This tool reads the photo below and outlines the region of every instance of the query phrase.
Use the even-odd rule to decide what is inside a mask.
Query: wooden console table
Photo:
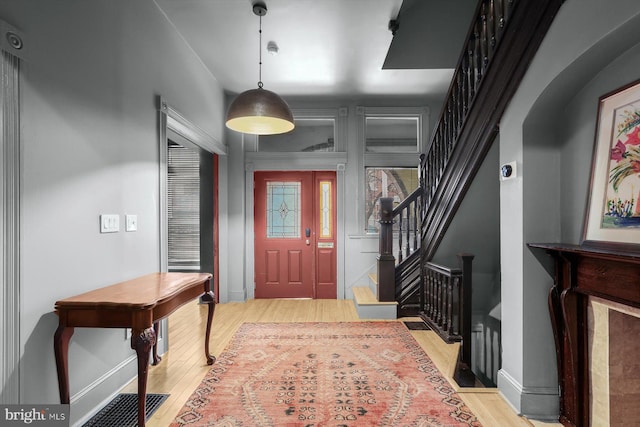
[[[116,328],[132,328],[131,347],[136,351],[138,363],[138,426],[145,426],[146,386],[150,353],[153,347],[153,365],[161,361],[157,354],[156,340],[159,322],[185,303],[199,297],[208,305],[208,314],[205,339],[205,354],[208,365],[214,364],[215,358],[209,352],[209,341],[212,320],[215,308],[215,298],[211,288],[211,273],[155,273],[98,289],[55,302],[55,311],[59,318],[59,325],[54,336],[54,347],[61,403],[70,404],[68,366],[68,345],[75,327]]]
[[[562,244],[528,244],[530,248],[542,249],[553,258],[555,266],[554,285],[550,290],[548,301],[555,340],[560,391],[560,414],[559,421],[565,426],[575,427],[590,426],[589,389],[589,358],[587,306],[590,295],[629,306],[640,308],[640,253]]]

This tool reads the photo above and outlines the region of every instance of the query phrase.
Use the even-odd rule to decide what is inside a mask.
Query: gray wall
[[[500,269],[499,232],[500,225],[499,172],[498,158],[499,150],[499,143],[496,139],[474,179],[459,209],[446,232],[434,258],[433,262],[450,267],[459,267],[459,262],[456,254],[463,252],[474,254],[472,269],[473,292],[472,299],[474,313],[485,316],[500,300],[500,284],[495,282]]]
[[[556,418],[558,409],[555,351],[547,306],[547,295],[553,281],[546,269],[525,245],[530,242],[551,242],[580,243],[591,165],[598,97],[638,78],[639,53],[637,48],[629,50],[639,39],[640,4],[634,0],[601,1],[597,0],[566,0],[501,121],[500,163],[516,160],[521,174],[517,179],[501,183],[501,244],[503,363],[498,382],[501,391],[518,412],[536,418]]]
[[[22,349],[20,376],[21,403],[59,403],[52,337],[58,322],[53,309],[56,300],[159,270],[159,169],[157,96],[161,95],[175,108],[218,140],[222,140],[223,96],[220,86],[178,35],[152,1],[104,0],[72,1],[3,0],[0,4],[0,18],[20,30],[24,38],[26,58],[22,66],[22,173],[20,345]],[[76,420],[136,375],[135,357],[123,330],[76,329],[70,345],[70,383],[73,406],[72,419]],[[112,234],[99,234],[99,216],[102,212],[121,215],[121,232]],[[123,222],[125,213],[138,214],[138,232],[125,233]]]

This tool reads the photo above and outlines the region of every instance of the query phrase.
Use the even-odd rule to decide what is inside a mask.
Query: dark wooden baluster
[[[464,55],[461,59],[461,68],[459,73],[461,77],[462,92],[461,105],[463,112],[463,116],[466,117],[468,111],[469,105],[469,86],[468,82],[469,78],[468,61],[469,60],[468,55]]]
[[[452,290],[454,297],[453,312],[456,316],[456,320],[453,324],[453,332],[456,336],[460,334],[460,316],[462,292],[462,288],[460,285],[460,277],[456,277],[454,281],[453,280]]]
[[[429,296],[430,300],[430,305],[429,316],[432,320],[434,318],[436,310],[436,290],[435,273],[431,271],[430,276],[430,280],[429,284],[430,290]]]
[[[501,40],[503,33],[506,21],[505,20],[505,8],[504,4],[505,0],[495,0],[495,9],[496,31],[496,37],[497,41]]]
[[[454,293],[454,281],[453,279],[449,281],[448,294],[448,303],[447,307],[448,313],[448,317],[449,321],[446,329],[449,336],[453,336],[453,331],[454,313],[453,309]]]
[[[486,69],[488,64],[489,36],[488,32],[487,13],[488,4],[484,2],[481,7],[481,46],[482,64],[483,74]]]
[[[411,244],[411,214],[410,210],[411,204],[405,208],[406,214],[406,230],[405,235],[406,233],[405,252],[405,256],[408,257],[411,255],[410,242]]]
[[[496,44],[496,30],[495,25],[496,13],[494,0],[490,0],[487,20],[488,35],[489,43],[489,62],[492,57],[495,50]]]
[[[425,271],[425,312],[426,316],[430,318],[431,316],[431,302],[432,304],[431,297],[431,273],[427,268]]]
[[[418,198],[413,204],[413,249],[414,251],[418,249],[418,214],[420,210],[420,205],[422,205],[422,197],[418,197]]]
[[[474,61],[473,65],[474,71],[474,93],[477,93],[478,88],[482,75],[482,71],[480,65],[481,61],[480,42],[480,36],[479,25],[480,25],[477,21],[474,26],[473,39],[473,57]]]
[[[432,271],[432,275],[431,279],[432,279],[431,285],[432,289],[431,288],[432,294],[431,292],[432,303],[431,308],[430,317],[435,323],[435,320],[437,316],[437,273]]]
[[[398,236],[399,234],[398,240],[399,238],[398,244],[399,242],[398,249],[398,263],[401,263],[403,260],[403,216],[404,210],[399,211],[398,222],[398,227],[399,231]]]
[[[467,66],[468,74],[468,88],[469,92],[468,99],[470,104],[473,99],[475,95],[475,80],[476,82],[475,73],[475,66],[474,68],[475,61],[475,57],[473,45],[473,35],[472,38],[468,44],[467,53],[468,62]]]
[[[437,307],[436,320],[437,323],[441,328],[442,324],[442,313],[443,291],[443,286],[444,288],[443,282],[444,278],[440,273],[438,276],[437,303]]]
[[[443,275],[442,300],[441,310],[442,314],[441,328],[443,331],[447,329],[448,319],[448,313],[447,309],[448,301],[448,289],[450,284],[451,278],[447,276]]]
[[[458,96],[458,102],[457,106],[458,114],[459,119],[457,128],[458,128],[457,134],[459,134],[462,127],[463,126],[466,113],[464,106],[465,104],[465,88],[464,73],[459,70],[457,74]]]

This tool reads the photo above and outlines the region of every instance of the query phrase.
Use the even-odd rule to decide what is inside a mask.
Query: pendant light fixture
[[[253,13],[260,18],[259,35],[259,75],[258,88],[248,90],[237,96],[230,106],[227,112],[226,126],[233,130],[244,133],[262,135],[281,134],[293,130],[295,126],[292,112],[284,100],[274,92],[264,89],[261,75],[262,59],[262,31],[261,27],[262,17],[268,12],[265,3],[257,2],[253,4]]]

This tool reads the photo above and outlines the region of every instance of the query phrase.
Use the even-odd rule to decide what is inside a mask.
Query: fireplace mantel
[[[550,290],[548,300],[556,347],[560,393],[560,422],[565,426],[590,426],[589,397],[588,333],[587,310],[588,297],[593,296],[633,307],[640,308],[640,253],[564,244],[528,244],[534,251],[543,250],[552,256],[555,265],[554,285]]]

